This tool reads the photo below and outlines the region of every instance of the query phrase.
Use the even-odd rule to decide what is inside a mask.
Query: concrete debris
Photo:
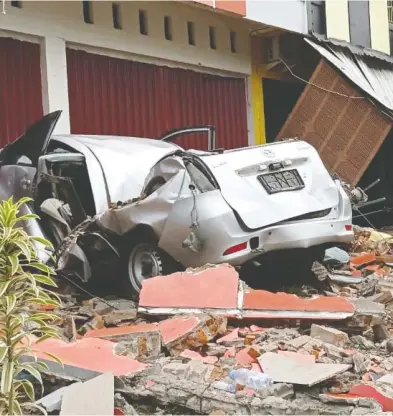
[[[332,344],[338,347],[343,347],[349,342],[349,338],[346,333],[333,328],[329,328],[329,327],[312,324],[311,328],[311,332],[310,334],[312,338],[317,338],[327,343]]]
[[[76,383],[71,385],[64,390],[62,400],[60,415],[108,415],[113,414],[114,408],[114,378],[113,373],[108,372],[83,383]]]
[[[263,371],[267,373],[275,382],[279,382],[303,385],[311,387],[316,384],[329,379],[347,370],[351,367],[350,365],[313,363],[305,362],[288,356],[284,357],[280,355],[272,353],[267,353],[259,357],[258,361]]]
[[[393,409],[393,237],[380,238],[377,231],[356,227],[356,239],[348,252],[335,248],[327,251],[324,261],[313,265],[315,287],[305,286],[297,287],[289,293],[251,289],[240,281],[237,271],[227,264],[205,267],[153,278],[143,282],[139,305],[127,300],[95,298],[79,303],[76,294],[62,294],[63,306],[53,311],[58,317],[63,336],[60,340],[46,340],[33,346],[39,358],[50,366],[43,374],[47,395],[37,401],[50,413],[58,414],[62,401],[68,414],[87,414],[83,404],[86,395],[99,396],[109,407],[100,414],[158,415],[171,414],[311,414],[342,415],[385,414]],[[256,390],[239,385],[233,386],[228,371],[242,368],[269,375],[275,382],[270,388]],[[98,375],[105,376],[108,371],[114,374],[114,389],[109,388],[111,400],[105,394],[84,392]],[[57,355],[65,363],[63,368],[45,353]],[[103,408],[98,399],[93,414]],[[64,404],[65,393],[71,397]],[[33,357],[23,357],[28,362]]]

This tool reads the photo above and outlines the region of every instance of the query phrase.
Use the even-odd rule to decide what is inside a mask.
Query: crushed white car
[[[183,268],[226,262],[238,267],[256,261],[262,262],[267,253],[279,250],[306,249],[322,255],[326,248],[353,240],[351,203],[339,180],[334,180],[327,171],[315,149],[306,142],[294,140],[227,151],[215,148],[215,132],[212,126],[195,127],[174,131],[156,140],[130,137],[71,135],[51,135],[61,112],[57,111],[47,115],[21,137],[0,152],[1,198],[32,196],[35,202],[29,207],[42,218],[26,225],[29,232],[49,238],[57,248],[59,271],[77,276],[85,282],[100,271],[119,265],[128,291],[138,293],[144,279]],[[179,137],[197,133],[207,133],[209,151],[184,150],[172,142]]]

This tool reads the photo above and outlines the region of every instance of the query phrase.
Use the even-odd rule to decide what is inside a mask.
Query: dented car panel
[[[41,215],[41,221],[28,224],[28,233],[50,237],[57,249],[59,270],[73,273],[86,282],[98,270],[119,260],[129,272],[139,276],[133,283],[133,289],[139,290],[142,279],[165,272],[164,258],[170,258],[183,267],[226,262],[238,267],[257,258],[270,251],[330,245],[350,242],[353,237],[351,204],[339,181],[331,178],[314,148],[303,141],[289,141],[228,151],[215,150],[215,132],[212,126],[189,128],[169,133],[159,140],[123,137],[79,135],[50,135],[59,116],[58,112],[47,115],[21,140],[0,152],[0,177],[4,178],[0,191],[0,197],[5,198],[12,192],[19,196],[33,196],[34,202],[29,208]],[[170,141],[194,133],[206,132],[208,136],[208,151],[185,150]],[[33,162],[28,167],[18,164],[16,159],[28,155]],[[39,149],[35,148],[25,137],[33,137]]]

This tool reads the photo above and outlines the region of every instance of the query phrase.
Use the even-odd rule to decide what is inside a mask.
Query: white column
[[[43,38],[41,45],[41,74],[42,86],[43,106],[44,114],[58,110],[62,110],[62,114],[56,126],[54,134],[70,134],[70,128],[69,102],[68,93],[67,67],[66,56],[66,45],[65,40],[54,36],[48,36]]]

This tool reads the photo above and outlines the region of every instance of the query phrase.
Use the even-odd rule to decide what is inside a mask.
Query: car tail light
[[[246,249],[247,247],[247,242],[246,242],[239,244],[228,248],[223,254],[225,257],[225,255],[229,255]]]
[[[351,224],[349,225],[345,225],[345,230],[347,231],[351,231],[352,229],[352,225]]]

